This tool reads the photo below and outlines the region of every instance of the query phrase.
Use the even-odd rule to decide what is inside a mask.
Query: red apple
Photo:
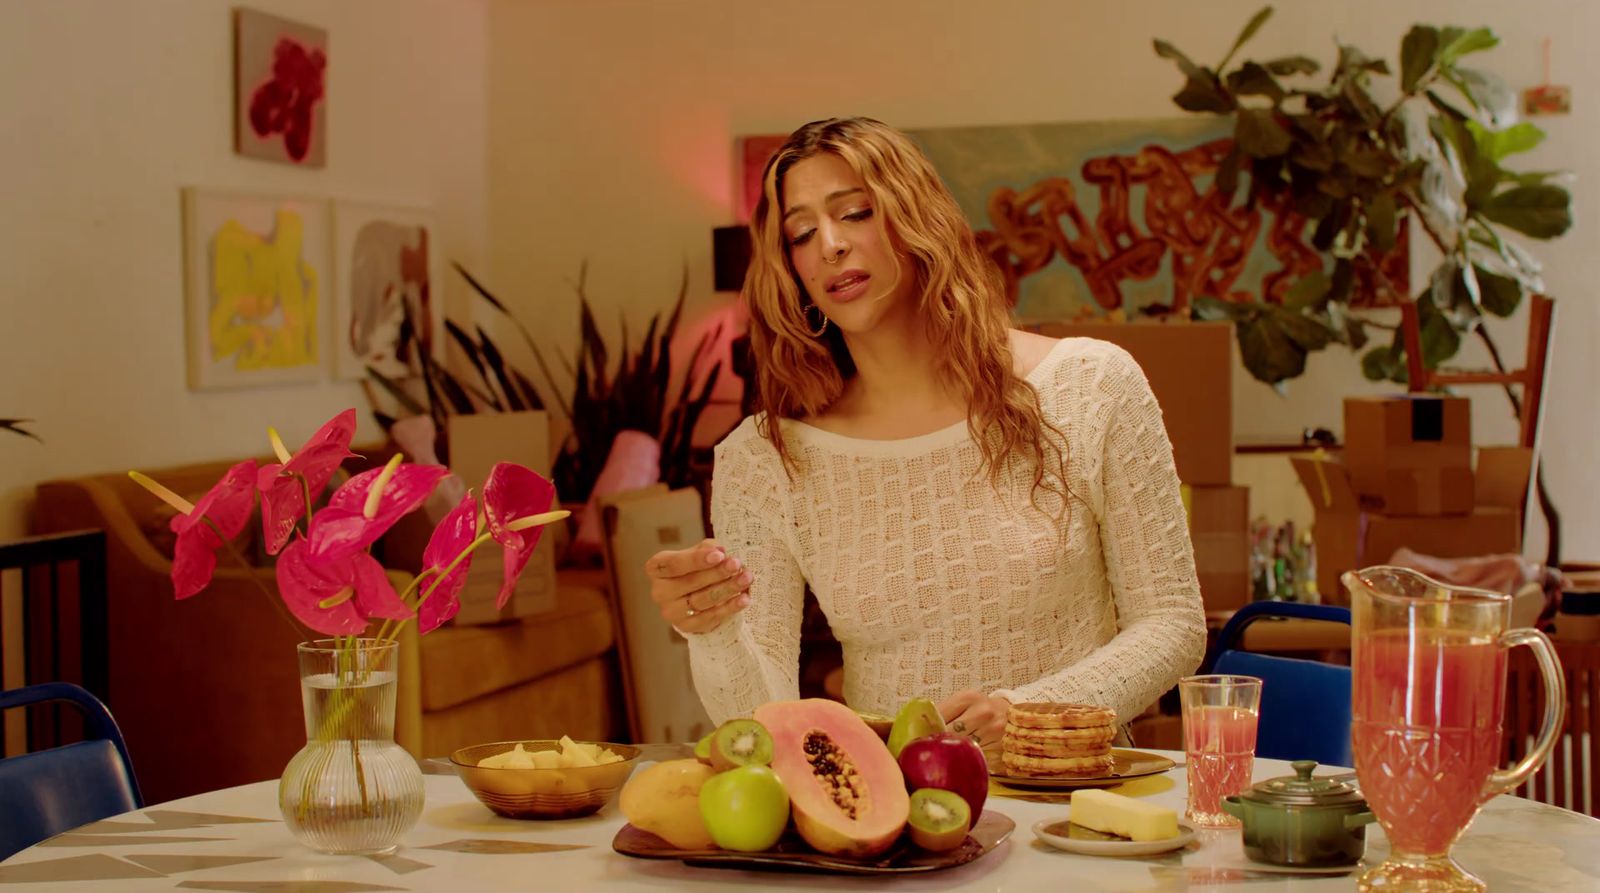
[[[971,811],[969,828],[977,823],[987,796],[989,785],[989,771],[987,761],[980,747],[968,736],[944,732],[912,741],[904,746],[898,761],[910,791],[926,788],[938,788],[956,793],[966,801]]]

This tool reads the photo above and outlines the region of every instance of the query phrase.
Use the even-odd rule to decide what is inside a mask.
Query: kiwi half
[[[742,766],[766,766],[771,764],[774,748],[772,737],[762,724],[752,719],[733,719],[722,724],[711,734],[710,759],[713,769],[719,772]]]
[[[936,788],[921,788],[911,794],[908,822],[912,842],[923,849],[931,851],[947,851],[960,846],[966,838],[971,814],[970,808],[964,798],[953,792]]]

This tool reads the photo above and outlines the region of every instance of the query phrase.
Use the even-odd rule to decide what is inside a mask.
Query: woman
[[[1010,329],[1000,280],[932,166],[906,137],[877,121],[855,118],[814,122],[795,132],[769,163],[751,228],[755,254],[744,287],[762,413],[747,419],[717,447],[712,496],[714,541],[654,556],[646,565],[661,612],[689,641],[696,688],[713,721],[744,715],[764,701],[796,697],[803,591],[809,583],[844,650],[844,697],[857,710],[891,714],[909,697],[932,697],[952,729],[997,749],[1010,702],[1071,701],[1109,706],[1128,722],[1198,664],[1204,651],[1205,627],[1179,486],[1160,410],[1139,367],[1120,348],[1088,338],[1058,341]]]

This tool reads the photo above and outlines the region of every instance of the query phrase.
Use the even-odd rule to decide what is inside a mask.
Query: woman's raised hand
[[[683,633],[704,633],[716,629],[729,617],[749,604],[753,574],[713,540],[708,539],[688,549],[659,551],[646,562],[646,571],[651,581],[651,596],[668,622]]]

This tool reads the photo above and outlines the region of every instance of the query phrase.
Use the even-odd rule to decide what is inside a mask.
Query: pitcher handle
[[[1546,692],[1545,709],[1537,740],[1528,754],[1516,766],[1495,771],[1486,784],[1486,796],[1491,796],[1523,784],[1543,765],[1553,751],[1563,724],[1566,701],[1564,677],[1558,657],[1551,642],[1543,633],[1531,628],[1520,628],[1508,631],[1501,636],[1500,641],[1507,649],[1520,645],[1526,645],[1532,648],[1540,670]]]

